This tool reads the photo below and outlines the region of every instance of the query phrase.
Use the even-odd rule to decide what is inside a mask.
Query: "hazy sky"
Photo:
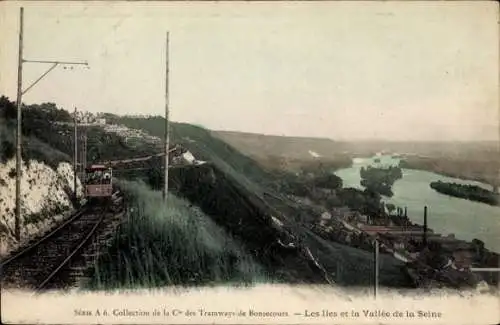
[[[63,70],[60,66],[24,96],[26,103],[51,101],[71,111],[75,107],[93,112],[104,111],[122,114],[164,114],[165,32],[170,30],[170,103],[172,120],[200,124],[211,129],[226,129],[270,134],[327,137],[336,139],[382,138],[398,140],[496,140],[499,136],[499,52],[498,6],[494,2],[366,2],[186,3],[152,3],[138,2],[106,3],[22,2],[25,9],[25,59],[87,60],[92,69]],[[16,91],[19,4],[15,2],[0,2],[0,31],[0,92],[14,99]],[[24,83],[25,87],[49,66],[25,63]]]

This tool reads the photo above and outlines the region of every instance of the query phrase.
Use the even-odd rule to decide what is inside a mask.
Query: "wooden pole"
[[[84,147],[83,164],[83,175],[85,175],[85,171],[87,167],[87,131],[85,131],[84,136]]]
[[[424,209],[424,221],[423,238],[423,243],[425,247],[427,244],[427,211],[427,206],[425,206]]]
[[[24,61],[23,56],[23,44],[24,22],[24,8],[21,6],[20,11],[19,45],[18,54],[18,72],[17,95],[17,123],[16,146],[16,199],[15,222],[15,236],[17,240],[21,240],[21,185],[22,163],[22,151],[21,147],[22,133],[22,77],[23,74],[22,67]]]
[[[378,291],[379,273],[379,243],[378,239],[375,239],[374,248],[374,297],[377,298]]]
[[[78,156],[77,145],[78,141],[77,132],[77,123],[78,125],[77,116],[77,109],[75,106],[74,111],[74,198],[76,202],[77,196],[77,176]]]
[[[169,33],[167,30],[166,35],[166,58],[165,65],[166,63],[165,76],[165,132],[164,136],[165,148],[165,158],[164,179],[164,183],[163,198],[166,203],[168,192],[168,187],[169,153],[169,141],[170,143],[169,134]]]

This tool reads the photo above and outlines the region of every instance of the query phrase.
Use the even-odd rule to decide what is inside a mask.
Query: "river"
[[[444,176],[431,172],[408,169],[403,169],[403,178],[396,181],[392,188],[395,195],[391,198],[384,197],[384,201],[403,208],[407,206],[408,216],[413,223],[423,224],[424,205],[428,206],[428,226],[436,232],[444,235],[454,234],[456,238],[469,241],[475,238],[479,239],[485,243],[485,247],[496,252],[500,252],[500,207],[453,197],[439,193],[429,187],[431,182],[438,181],[477,185],[491,190],[491,186],[474,181],[468,181]],[[344,187],[353,187],[363,189],[360,183],[360,168],[368,166],[387,166],[399,164],[399,159],[381,155],[369,158],[359,158],[355,159],[352,167],[338,170],[334,173],[343,179]],[[381,162],[374,162],[377,157]]]

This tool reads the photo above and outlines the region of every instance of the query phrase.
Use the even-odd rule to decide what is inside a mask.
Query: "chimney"
[[[425,206],[424,209],[424,218],[423,241],[424,246],[427,246],[427,206]]]

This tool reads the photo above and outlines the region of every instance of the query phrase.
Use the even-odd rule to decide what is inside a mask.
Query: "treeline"
[[[471,185],[452,183],[445,182],[439,181],[431,182],[430,187],[436,191],[440,193],[456,197],[484,203],[492,205],[499,205],[500,200],[500,196],[496,193],[492,192],[475,185]]]
[[[393,196],[392,187],[395,181],[402,178],[402,171],[400,167],[396,167],[392,166],[388,168],[377,168],[369,166],[366,168],[362,167],[360,170],[361,181],[360,184],[370,191],[386,196],[391,197]]]

